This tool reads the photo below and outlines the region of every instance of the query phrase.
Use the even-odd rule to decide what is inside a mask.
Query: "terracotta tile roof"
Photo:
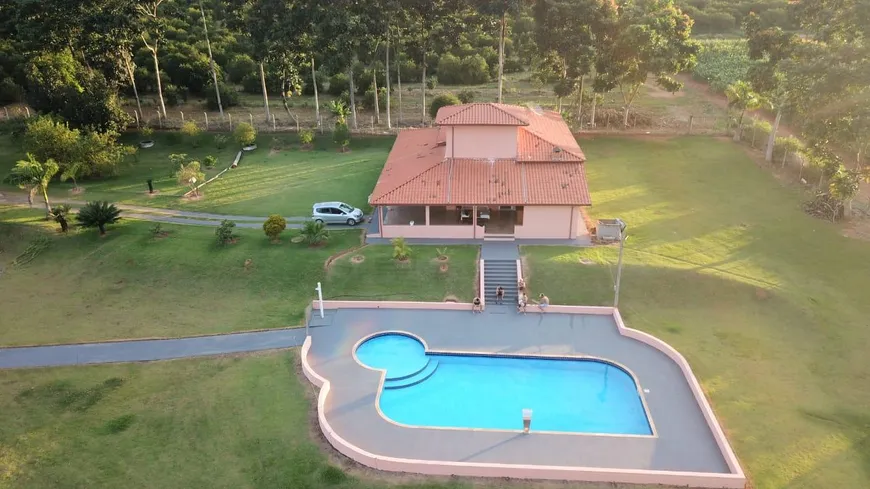
[[[391,191],[377,193],[381,184],[380,180],[371,200],[371,205],[578,205],[591,205],[583,164],[578,162],[541,162],[529,163],[510,160],[495,160],[491,163],[484,159],[446,159],[436,165],[425,170]]]
[[[419,200],[423,202],[438,203],[446,199],[446,188],[439,189],[437,167],[444,161],[446,146],[437,144],[439,128],[429,128],[425,129],[408,129],[399,133],[370,198],[372,205],[384,200],[389,201]],[[432,173],[434,180],[429,180],[427,176],[431,170],[436,170]],[[446,184],[446,174],[443,180]]]
[[[371,205],[591,205],[584,165],[585,157],[576,140],[559,114],[500,104],[468,104],[440,108],[436,122],[447,125],[521,125],[518,129],[518,159],[451,159],[445,157],[447,132],[444,127],[401,131],[397,138],[370,199]]]
[[[525,126],[529,124],[524,118],[520,117],[512,111],[506,109],[507,105],[491,103],[473,103],[455,106],[446,106],[441,108],[436,115],[435,123],[439,125],[494,125]]]

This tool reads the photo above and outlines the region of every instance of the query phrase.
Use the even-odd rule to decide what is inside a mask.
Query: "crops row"
[[[749,68],[753,62],[749,57],[747,45],[745,40],[722,39],[700,40],[701,49],[697,57],[697,64],[693,71],[693,75],[696,79],[708,83],[714,91],[723,92],[727,86],[739,80],[746,80]]]

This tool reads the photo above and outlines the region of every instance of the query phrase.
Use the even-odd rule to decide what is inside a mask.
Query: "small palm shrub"
[[[67,217],[70,211],[70,206],[65,204],[61,204],[63,205],[58,205],[51,208],[50,216],[61,226],[61,230],[65,233],[68,232],[69,227]]]
[[[206,168],[210,169],[216,166],[217,162],[218,161],[216,157],[211,155],[207,155],[203,160],[204,165],[205,164]]]
[[[86,203],[80,210],[77,216],[78,221],[82,227],[98,227],[101,236],[106,234],[106,225],[115,223],[119,220],[121,211],[113,204],[108,203],[107,201],[95,201]]]
[[[263,224],[263,229],[267,237],[269,237],[271,241],[276,242],[281,234],[286,228],[287,223],[285,218],[277,214],[271,214]]]
[[[236,223],[232,221],[226,219],[221,221],[221,223],[216,230],[215,234],[217,241],[219,245],[225,245],[231,243],[236,237],[234,230]]]
[[[310,246],[316,246],[326,242],[329,238],[329,232],[323,223],[314,221],[306,221],[303,225],[300,234],[305,242]]]
[[[403,237],[397,237],[390,241],[393,246],[393,258],[399,261],[403,262],[408,260],[412,252],[411,248]]]

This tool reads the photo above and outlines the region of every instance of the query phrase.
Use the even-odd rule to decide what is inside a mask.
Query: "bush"
[[[310,70],[308,70],[307,74],[304,78],[304,81],[302,90],[302,94],[310,96],[314,95],[314,84],[312,83],[312,79]],[[326,93],[324,90],[324,81],[325,75],[317,71],[316,75],[317,87],[317,91],[319,95]]]
[[[472,90],[463,90],[458,93],[458,99],[464,104],[473,102],[476,94],[476,92]]]
[[[426,82],[426,85],[427,89],[432,90],[436,88],[438,84],[438,80],[437,76],[429,76]]]
[[[429,109],[430,116],[434,119],[436,116],[439,109],[445,106],[453,105],[457,105],[461,104],[461,100],[454,95],[450,93],[446,93],[437,96],[433,99]]]
[[[346,123],[336,123],[333,134],[333,142],[340,147],[342,151],[346,150],[350,143],[350,132],[348,127]]]
[[[329,78],[329,86],[327,92],[331,95],[336,96],[340,96],[343,92],[347,92],[349,89],[349,80],[347,75],[343,73],[338,73]]]
[[[257,135],[256,129],[249,123],[244,122],[237,125],[233,132],[233,137],[238,144],[243,147],[255,144]]]
[[[204,165],[205,164],[206,168],[212,168],[216,165],[218,161],[216,157],[212,155],[207,155],[203,160]]]
[[[301,229],[300,234],[305,242],[310,246],[314,246],[327,242],[330,236],[328,230],[322,222],[312,221],[306,221]]]
[[[399,261],[407,261],[410,257],[412,250],[403,237],[398,237],[391,240],[391,244],[393,245],[393,258]]]
[[[304,146],[309,146],[314,143],[315,135],[312,130],[305,129],[300,131],[298,135],[300,143]]]
[[[236,223],[232,221],[226,219],[221,221],[221,223],[216,230],[215,234],[217,241],[219,245],[225,245],[231,243],[236,237],[234,230]]]
[[[173,84],[170,84],[163,87],[163,93],[164,103],[168,106],[175,107],[181,104],[186,101],[186,93]]]
[[[185,121],[182,125],[178,131],[186,137],[192,139],[198,138],[198,136],[202,133],[199,127],[195,121]]]
[[[222,105],[224,109],[239,105],[239,98],[238,91],[234,88],[222,83],[219,83],[219,88]],[[208,109],[214,111],[219,109],[213,84],[211,84],[205,88],[205,94]]]
[[[240,84],[245,77],[250,74],[257,73],[258,69],[256,62],[249,56],[245,54],[238,54],[231,59],[227,65],[226,71],[229,80],[234,83]]]
[[[214,142],[217,149],[224,149],[226,146],[228,142],[228,138],[226,135],[222,134],[217,134],[214,138]]]
[[[286,228],[287,223],[285,218],[277,214],[271,214],[263,224],[264,233],[274,242],[278,240],[280,235]]]
[[[143,140],[150,140],[154,133],[154,129],[148,126],[144,126],[140,131],[140,135],[145,139]]]
[[[366,109],[373,110],[375,106],[374,101],[374,91],[370,89],[366,91],[364,96],[362,100],[362,106]],[[378,103],[381,110],[382,110],[386,107],[386,103],[387,95],[386,88],[382,87],[378,89]]]
[[[98,227],[101,236],[106,234],[106,225],[116,223],[120,218],[120,210],[116,206],[105,201],[95,201],[93,202],[87,202],[79,211],[77,218],[79,224],[83,227]]]

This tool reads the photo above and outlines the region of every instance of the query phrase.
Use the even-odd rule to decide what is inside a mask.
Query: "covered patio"
[[[469,205],[433,206],[388,206],[378,206],[374,212],[381,225],[373,234],[383,238],[402,237],[450,238],[479,239],[487,235],[500,236],[514,236],[516,227],[523,224],[524,206],[498,206],[494,207]]]

